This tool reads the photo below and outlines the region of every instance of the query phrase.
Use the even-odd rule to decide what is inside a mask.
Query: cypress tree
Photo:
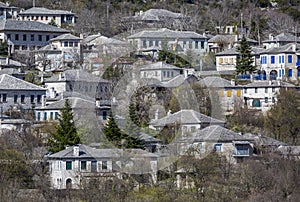
[[[255,71],[256,67],[253,64],[253,59],[251,55],[251,48],[247,41],[245,36],[243,36],[240,42],[238,48],[237,46],[237,51],[239,54],[237,61],[236,68],[236,73],[239,74],[247,74],[247,73],[251,74]]]
[[[53,152],[57,152],[63,150],[68,145],[70,146],[81,143],[80,139],[77,132],[71,107],[68,99],[66,99],[65,102],[64,106],[61,111],[61,113],[59,117],[59,124],[56,126],[55,131],[51,136],[48,141],[49,145],[50,146],[49,151]]]

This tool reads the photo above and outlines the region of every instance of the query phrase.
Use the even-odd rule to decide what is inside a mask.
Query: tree
[[[243,35],[238,47],[237,46],[237,51],[239,54],[237,61],[236,68],[236,73],[239,74],[244,74],[248,73],[252,74],[255,70],[256,68],[253,64],[253,59],[251,55],[251,48],[247,41],[245,36]]]
[[[103,129],[103,132],[108,140],[115,146],[119,148],[144,148],[144,142],[138,138],[127,134],[121,130],[118,126],[112,113],[111,111],[110,113],[107,124],[106,125]]]
[[[49,145],[50,146],[49,151],[53,152],[57,152],[63,150],[68,144],[69,146],[81,143],[81,141],[77,132],[77,131],[74,120],[73,119],[73,115],[71,107],[68,99],[65,99],[65,104],[62,110],[61,109],[61,114],[59,118],[59,123],[56,127],[56,131],[52,134],[48,141]]]
[[[51,20],[48,24],[52,26],[58,27],[58,26],[54,20],[52,18]]]
[[[266,129],[274,138],[296,145],[300,142],[300,115],[299,117],[300,111],[300,96],[296,90],[292,89],[280,89],[279,94],[277,97],[278,101],[270,110],[267,114],[265,120],[264,124]]]

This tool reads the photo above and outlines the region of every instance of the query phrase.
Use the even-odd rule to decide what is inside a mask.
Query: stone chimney
[[[100,99],[96,99],[95,103],[96,107],[100,107]]]
[[[6,65],[9,65],[10,64],[10,60],[7,56],[6,61]]]
[[[167,114],[167,116],[168,116],[172,115],[171,110],[169,110]]]
[[[74,145],[73,148],[73,153],[74,157],[78,157],[79,155],[79,145]]]
[[[49,91],[49,94],[50,98],[55,98],[56,96],[56,90],[55,92],[54,87],[51,87]]]
[[[235,86],[235,80],[233,79],[231,79],[231,85],[234,86]]]
[[[294,51],[295,53],[296,49],[296,44],[292,44],[292,51]]]
[[[42,103],[42,107],[45,107],[46,105],[46,96],[44,95],[42,95],[42,100],[41,98]]]

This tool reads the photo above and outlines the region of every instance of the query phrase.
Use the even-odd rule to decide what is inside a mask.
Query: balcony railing
[[[244,149],[242,150],[236,150],[233,152],[233,156],[250,156],[250,150],[248,149]]]

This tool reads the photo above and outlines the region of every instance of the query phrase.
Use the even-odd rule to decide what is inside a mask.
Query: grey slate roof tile
[[[41,7],[33,7],[31,8],[26,10],[20,13],[19,15],[22,15],[27,14],[25,15],[34,14],[43,14],[56,15],[69,14],[73,15],[75,14],[70,11],[62,10],[53,10]]]
[[[41,110],[46,110],[55,109],[59,110],[63,108],[65,104],[65,101],[66,99],[69,100],[70,105],[72,109],[95,109],[95,102],[81,98],[77,97],[67,97],[69,98],[62,99],[60,100],[43,107],[44,106],[38,107],[35,108]]]
[[[199,81],[201,82],[199,83],[203,83],[203,84],[208,87],[217,88],[232,87],[232,86],[231,82],[223,78],[216,76],[207,76],[209,77],[205,77]]]
[[[215,119],[206,115],[200,113],[193,110],[184,109],[170,115],[168,115],[160,119],[150,121],[150,125],[157,126],[164,126],[168,124],[179,123],[179,124],[204,123],[224,123],[224,121]]]
[[[273,40],[269,39],[262,41],[265,42],[276,42],[274,41],[279,42],[294,42],[296,39],[296,41],[300,41],[299,38],[294,36],[294,35],[287,33],[282,33],[278,35],[274,37],[273,36]]]
[[[141,38],[176,38],[183,39],[181,38],[190,39],[199,39],[199,38],[203,39],[207,39],[207,37],[199,34],[195,32],[187,31],[175,31],[164,28],[155,31],[151,31],[145,30],[132,35],[128,37],[128,39]]]
[[[54,41],[67,40],[82,40],[80,38],[69,33],[65,34],[64,34],[57,37],[51,39],[50,41]]]
[[[22,21],[16,20],[9,19],[5,20],[0,20],[0,30],[3,31],[35,31],[44,32],[63,33],[69,33],[70,31],[53,26],[43,23],[35,21]]]
[[[7,74],[4,74],[0,75],[0,89],[3,90],[47,90],[41,87],[23,80],[17,78],[9,75]]]

